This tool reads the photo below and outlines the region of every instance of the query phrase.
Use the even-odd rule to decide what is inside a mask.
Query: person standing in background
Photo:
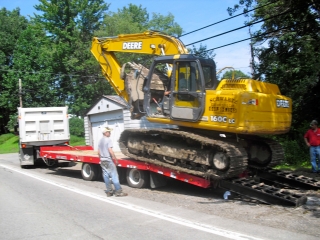
[[[105,194],[106,193],[108,198],[114,195],[117,197],[126,196],[129,194],[123,192],[119,181],[119,178],[116,166],[113,161],[117,164],[118,164],[118,162],[113,151],[113,145],[112,141],[110,137],[112,129],[108,127],[104,127],[102,131],[103,137],[99,142],[98,147],[98,152],[100,160],[100,164],[102,169],[103,178],[106,186]],[[114,186],[114,192],[111,185],[111,184],[111,179]]]
[[[318,123],[316,120],[312,120],[312,121],[310,124],[310,129],[305,133],[304,138],[306,144],[310,149],[310,159],[312,167],[312,172],[315,173],[320,173],[320,130],[318,127]]]

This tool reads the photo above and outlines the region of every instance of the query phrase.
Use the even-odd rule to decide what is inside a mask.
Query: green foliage
[[[209,50],[208,52],[207,47],[207,46],[200,44],[199,48],[197,49],[193,44],[192,48],[188,48],[188,50],[190,53],[195,55],[196,56],[204,58],[209,58],[214,59],[215,55],[213,51],[214,50]]]
[[[3,133],[7,131],[5,127],[9,121],[9,117],[16,109],[18,102],[18,78],[13,78],[7,81],[7,75],[11,73],[12,67],[14,63],[14,50],[18,39],[21,33],[27,28],[28,22],[26,18],[20,15],[20,11],[19,8],[9,11],[4,8],[0,9],[0,67],[1,65],[0,74],[0,133]]]
[[[148,28],[154,30],[155,30],[166,33],[166,34],[171,35],[180,36],[182,33],[182,29],[179,25],[178,23],[174,22],[174,16],[170,13],[166,16],[164,16],[160,14],[153,13],[153,14],[152,18],[148,24]]]
[[[14,137],[15,137],[15,135],[11,133],[6,133],[8,134],[4,134],[0,135],[0,145],[4,144],[5,142]]]
[[[83,146],[87,145],[85,143],[85,139],[84,137],[80,137],[72,135],[71,134],[70,141],[70,145],[73,146]]]
[[[244,78],[248,78],[250,77],[242,72],[243,71],[237,70],[228,70],[230,71],[226,71],[223,75],[221,79],[233,79],[231,78],[235,79]]]
[[[95,32],[95,36],[99,37],[116,36],[120,34],[125,34],[138,33],[150,30],[160,31],[165,33],[169,35],[181,35],[182,29],[174,20],[174,16],[170,13],[166,16],[159,14],[153,13],[150,20],[147,10],[141,6],[137,6],[130,3],[128,7],[124,7],[116,12],[110,12],[105,16],[101,26],[98,31]],[[121,65],[127,62],[136,62],[141,64],[147,67],[149,67],[153,57],[152,55],[123,53],[115,53]]]
[[[297,165],[301,164],[301,163],[309,161],[310,157],[309,152],[307,148],[305,145],[301,145],[301,142],[296,140],[287,140],[282,143],[285,153],[285,157],[284,162],[287,164],[296,166]]]
[[[19,140],[19,136],[15,136],[14,134],[10,133],[6,134],[4,134],[0,135],[0,154],[9,153],[17,153],[19,148],[18,144]]]
[[[17,136],[11,133],[7,133],[9,134],[4,134],[0,135],[0,154],[11,153],[18,153],[19,151],[19,136]],[[73,146],[85,146],[85,138],[72,135],[70,137],[70,145]]]
[[[90,52],[90,46],[93,33],[100,27],[104,12],[108,9],[109,5],[105,4],[103,0],[76,0],[72,1],[56,0],[49,1],[45,0],[40,0],[40,4],[36,5],[35,8],[44,14],[35,16],[34,22],[41,25],[46,31],[46,35],[49,36],[50,43],[46,44],[47,51],[46,52],[50,60],[50,72],[55,74],[51,78],[51,86],[53,90],[57,90],[54,98],[57,105],[61,104],[68,105],[72,114],[83,116],[87,108],[100,97],[104,94],[112,93],[106,81],[102,81],[98,74],[100,70]]]
[[[84,137],[84,120],[77,117],[73,117],[69,119],[69,126],[70,134],[79,137]]]
[[[17,125],[18,121],[18,117],[17,113],[10,115],[10,117],[8,123],[6,127],[10,132],[14,130],[16,125]]]

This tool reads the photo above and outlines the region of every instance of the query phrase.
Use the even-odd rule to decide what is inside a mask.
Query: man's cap
[[[316,120],[312,120],[310,124],[311,125],[316,125],[317,127],[318,123]]]
[[[112,130],[113,129],[109,127],[105,127],[102,129],[102,133],[111,132]]]

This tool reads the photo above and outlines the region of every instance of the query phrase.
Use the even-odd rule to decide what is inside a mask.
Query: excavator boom
[[[162,33],[154,31],[145,31],[147,32],[132,34],[123,34],[113,37],[106,37],[100,38],[94,37],[92,43],[91,51],[101,66],[103,74],[112,86],[118,95],[124,98],[128,103],[129,99],[128,93],[125,89],[125,85],[124,81],[121,77],[121,66],[116,57],[114,52],[121,52],[143,54],[153,55],[158,56],[163,55],[184,54],[188,53],[188,51],[180,40],[174,37],[166,35]]]

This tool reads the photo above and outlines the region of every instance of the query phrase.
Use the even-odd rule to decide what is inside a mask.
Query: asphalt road
[[[177,184],[158,191],[153,191],[149,189],[132,189],[127,186],[123,186],[125,191],[129,193],[128,197],[119,198],[113,197],[107,198],[103,191],[105,184],[101,181],[89,182],[82,180],[78,165],[70,168],[50,170],[46,168],[20,169],[17,154],[2,154],[0,158],[0,239],[151,239],[286,239],[319,239],[316,234],[309,234],[293,231],[289,229],[273,227],[262,224],[230,217],[230,213],[225,217],[221,214],[189,206],[196,200],[195,204],[203,204],[211,193],[210,191]],[[222,200],[218,196],[214,196],[214,203],[219,204]],[[183,195],[189,191],[194,195]],[[251,206],[254,212],[256,206]]]

